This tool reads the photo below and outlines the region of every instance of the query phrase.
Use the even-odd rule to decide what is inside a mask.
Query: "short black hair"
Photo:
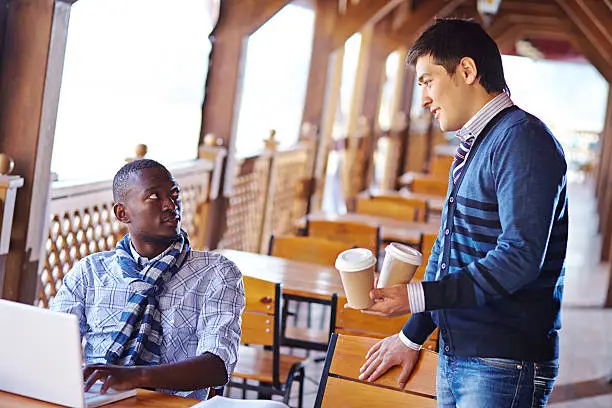
[[[115,175],[113,181],[113,198],[115,203],[124,201],[128,192],[130,187],[129,180],[130,176],[141,170],[149,168],[158,168],[164,170],[171,178],[171,174],[164,165],[154,160],[148,159],[141,159],[129,162],[119,169],[119,170]]]
[[[510,92],[505,80],[500,52],[495,42],[486,32],[479,23],[471,19],[445,18],[437,19],[423,32],[410,49],[407,58],[407,63],[414,66],[418,58],[426,56],[431,56],[435,63],[443,66],[450,75],[454,74],[457,66],[463,57],[473,58],[477,68],[479,81],[487,92]]]

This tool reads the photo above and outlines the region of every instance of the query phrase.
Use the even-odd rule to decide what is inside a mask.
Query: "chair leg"
[[[304,385],[305,379],[305,370],[303,366],[300,370],[299,390],[298,393],[298,408],[303,408]]]
[[[296,304],[295,310],[293,313],[293,326],[297,326],[298,325],[299,315],[300,310],[301,302],[297,301],[291,301],[291,302]]]
[[[246,386],[242,388],[242,399],[246,399],[246,393],[247,389],[246,388],[247,381],[244,377],[243,380],[243,384]]]

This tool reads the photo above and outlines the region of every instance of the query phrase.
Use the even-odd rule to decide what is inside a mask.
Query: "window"
[[[219,1],[183,0],[170,2],[159,0],[83,0],[74,4],[71,13],[51,168],[61,180],[79,182],[111,178],[128,156],[133,158],[135,146],[139,143],[148,144],[148,156],[166,164],[196,158],[201,124],[201,110],[211,45],[207,38],[214,23],[215,8]]]
[[[403,68],[403,61],[400,61],[400,51],[394,51],[387,56],[385,67],[385,79],[382,88],[381,95],[381,99],[378,118],[379,129],[388,130],[391,126],[394,114],[394,103],[396,99],[395,90],[396,92],[400,63]]]
[[[296,142],[299,136],[309,71],[313,37],[315,14],[313,10],[291,4],[286,6],[248,38],[244,76],[237,120],[236,149],[237,155],[242,157],[260,152],[264,146],[263,139],[267,138],[271,129],[276,130],[276,138],[282,146],[290,146]]]
[[[336,110],[334,124],[332,132],[332,138],[336,140],[347,137],[351,110],[354,99],[354,90],[355,86],[357,69],[359,64],[359,59],[361,48],[361,33],[358,32],[349,37],[344,46],[344,54],[342,62],[342,71],[339,103]]]

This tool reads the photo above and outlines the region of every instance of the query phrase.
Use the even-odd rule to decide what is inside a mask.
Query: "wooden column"
[[[235,152],[236,114],[239,106],[246,51],[245,43],[249,36],[265,23],[291,0],[223,0],[221,5],[218,23],[211,34],[212,48],[210,63],[205,89],[205,99],[203,105],[200,145],[203,141],[204,136],[210,133],[221,139],[228,152],[224,171],[222,175],[222,194],[215,200],[211,202],[206,245],[210,248],[216,248],[222,236],[226,224],[227,196],[231,191],[235,165]]]
[[[397,47],[397,43],[389,39],[386,34],[391,30],[392,19],[384,19],[373,26],[370,36],[364,37],[362,41],[363,66],[361,67],[364,76],[361,89],[356,88],[357,96],[355,100],[359,116],[367,118],[370,128],[369,135],[366,141],[366,160],[361,188],[363,190],[369,185],[373,176],[373,156],[379,135],[378,119],[381,101],[381,93],[385,78],[386,64],[389,54]]]
[[[600,228],[602,240],[601,261],[606,262],[612,260],[612,168],[609,162],[612,158],[612,143],[605,143],[607,147],[604,152],[604,160],[601,174],[604,180],[602,183],[603,187],[600,195],[598,198],[598,207],[600,214]],[[603,137],[608,139],[609,142],[612,135],[612,92],[609,92],[608,105],[606,120],[605,133]]]
[[[45,214],[50,182],[50,165],[69,17],[72,1],[34,0],[9,1],[6,34],[2,62],[2,73],[0,79],[0,149],[15,159],[15,172],[21,175],[25,181],[16,198],[15,214],[7,263],[7,271],[4,283],[3,296],[9,299],[31,303],[34,299],[42,233],[46,224]]]
[[[327,146],[331,133],[338,97],[334,93],[339,91],[342,65],[343,45],[350,36],[361,29],[365,24],[374,24],[382,19],[405,0],[373,0],[363,1],[356,4],[350,4],[344,14],[340,14],[337,6],[339,2],[327,0],[316,0],[315,36],[314,34],[308,82],[302,121],[310,123],[320,129],[317,141],[315,162],[311,185],[311,209],[318,209],[322,198],[323,186],[327,156]]]
[[[415,75],[415,69],[411,67],[405,67],[403,78],[403,83],[400,102],[400,107],[399,111],[405,115],[406,123],[405,129],[401,132],[400,139],[400,157],[396,177],[397,181],[405,171],[407,164],[408,153],[410,148],[410,141],[409,136],[411,113],[414,89]]]
[[[596,185],[597,206],[599,217],[600,232],[605,232],[604,226],[607,225],[607,218],[610,214],[610,208],[605,208],[607,193],[606,187],[612,175],[612,166],[610,162],[612,159],[612,89],[609,90],[604,128],[601,134],[600,153],[600,160],[598,166]]]

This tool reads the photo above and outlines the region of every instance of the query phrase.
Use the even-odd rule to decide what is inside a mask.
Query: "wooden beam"
[[[496,17],[486,31],[494,38],[497,38],[504,34],[505,31],[509,30],[511,26],[523,24],[524,25],[540,26],[557,27],[561,31],[565,31],[570,29],[572,25],[570,21],[564,16],[560,17],[552,16],[542,16],[511,13],[513,14],[504,14]]]
[[[351,6],[344,15],[338,15],[337,9],[333,1],[325,0],[317,0],[316,5],[315,32],[313,43],[308,82],[303,115],[303,122],[309,122],[317,126],[321,129],[327,80],[330,76],[330,57],[335,50],[343,45],[349,37],[367,24],[373,24],[381,20],[404,0],[394,0],[390,1],[378,0],[361,1],[359,4]]]
[[[17,197],[6,273],[2,295],[9,299],[29,302],[33,301],[42,234],[46,223],[45,212],[50,180],[50,162],[68,26],[70,3],[47,0],[21,2],[9,2],[7,25],[0,80],[0,149],[15,159],[15,173],[23,177],[25,182]]]
[[[387,34],[392,31],[393,20],[391,16],[378,22],[369,30],[365,30],[362,39],[362,45],[360,62],[361,66],[357,71],[363,75],[356,83],[354,103],[356,104],[354,121],[349,128],[349,136],[357,125],[357,117],[365,117],[368,121],[370,129],[368,139],[366,143],[367,148],[365,170],[362,180],[362,190],[368,185],[370,176],[373,172],[373,155],[377,138],[378,120],[381,98],[381,93],[385,78],[386,64],[388,56],[396,47],[396,43],[388,38]],[[365,35],[366,31],[369,35]]]
[[[399,45],[403,45],[409,48],[416,39],[419,34],[427,28],[435,17],[445,17],[449,15],[466,0],[429,0],[419,5],[413,12],[403,25],[397,29],[394,34],[395,38]]]
[[[612,11],[603,3],[599,1],[595,1],[575,0],[578,5],[590,19],[595,27],[601,32],[608,42],[609,46],[612,47]]]
[[[576,29],[573,32],[574,35],[568,35],[568,39],[576,49],[580,50],[582,53],[589,61],[608,82],[612,83],[612,66],[604,57],[601,53],[601,49],[597,49],[595,44],[588,39],[584,34]]]
[[[347,13],[337,18],[332,32],[333,42],[333,47],[336,48],[340,46],[353,34],[358,31],[367,24],[374,24],[381,20],[390,13],[405,0],[369,0],[362,1],[348,9]],[[327,0],[318,0],[322,2]]]
[[[599,30],[594,26],[592,21],[574,0],[556,0],[559,5],[581,33],[585,36],[587,41],[592,44],[601,56],[600,60],[605,62],[608,67],[604,70],[608,72],[612,71],[612,44],[610,44]],[[600,64],[599,60],[596,64]]]
[[[606,114],[606,119],[604,131],[607,131],[604,135],[608,140],[608,146],[604,153],[605,157],[602,170],[602,174],[604,179],[602,182],[603,186],[600,197],[598,197],[598,207],[600,214],[600,231],[602,239],[602,246],[600,258],[602,262],[607,262],[611,260],[612,256],[612,182],[612,166],[609,162],[612,158],[612,147],[610,143],[612,135],[612,91],[608,96],[608,108]]]
[[[541,0],[537,1],[525,0],[521,1],[507,0],[503,0],[500,5],[497,16],[503,15],[507,13],[511,14],[514,13],[524,14],[538,16],[553,16],[562,17],[563,13],[559,9],[557,5],[552,1],[547,2]]]
[[[231,189],[235,164],[235,120],[239,105],[246,50],[245,44],[248,37],[271,18],[287,4],[290,0],[224,0],[221,4],[219,20],[211,35],[213,46],[210,59],[210,66],[207,77],[200,138],[200,144],[206,134],[211,133],[222,140],[228,151],[225,170],[222,176],[223,193],[210,206],[208,247],[216,248],[225,228],[225,217],[227,205],[227,195]]]
[[[612,156],[612,92],[609,92],[608,96],[605,122],[605,125],[601,136],[602,140],[600,144],[600,158],[598,166],[598,171],[596,185],[597,206],[599,217],[599,230],[604,232],[604,226],[607,225],[607,219],[610,215],[611,209],[605,207],[608,181],[612,178],[612,168],[611,164]]]

